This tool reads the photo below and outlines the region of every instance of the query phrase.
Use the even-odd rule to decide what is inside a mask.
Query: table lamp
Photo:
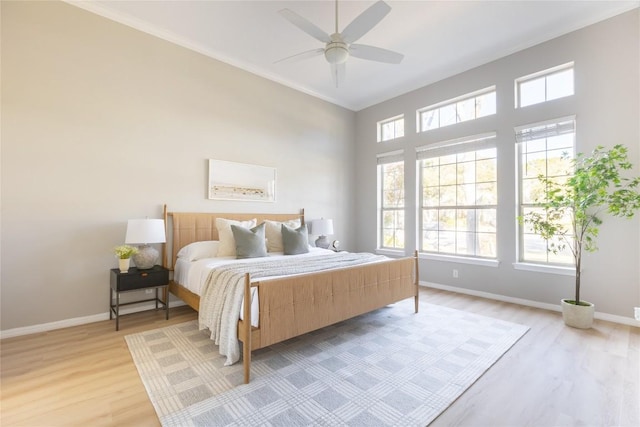
[[[327,249],[331,243],[327,239],[327,235],[332,235],[334,232],[333,227],[333,223],[332,219],[328,219],[320,218],[322,219],[312,220],[311,226],[313,234],[319,235],[318,239],[315,242],[315,246],[318,247]]]
[[[132,256],[133,261],[138,269],[149,269],[156,265],[159,258],[159,251],[150,245],[156,243],[165,243],[166,241],[164,220],[160,219],[133,219],[128,221],[125,243],[138,245],[138,253]]]

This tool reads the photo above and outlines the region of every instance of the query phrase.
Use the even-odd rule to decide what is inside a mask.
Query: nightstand
[[[117,332],[119,329],[120,306],[147,302],[155,302],[156,311],[161,303],[166,313],[166,319],[169,319],[168,298],[169,270],[161,266],[157,265],[149,269],[142,270],[135,268],[129,268],[128,272],[123,273],[117,268],[110,270],[110,320],[115,314]],[[124,303],[120,303],[120,294],[126,292],[154,289],[156,297]],[[163,296],[165,300],[159,298],[158,291],[159,288],[163,288]],[[115,305],[114,302],[114,292],[115,294]]]

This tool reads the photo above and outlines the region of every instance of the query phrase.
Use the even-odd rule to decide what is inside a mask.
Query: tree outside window
[[[379,185],[380,224],[379,247],[383,249],[404,249],[405,245],[405,235],[404,212],[405,205],[404,182],[404,161],[398,161],[394,162],[379,164]]]

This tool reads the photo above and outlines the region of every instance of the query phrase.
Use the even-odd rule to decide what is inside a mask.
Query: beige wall
[[[111,249],[124,241],[127,218],[160,217],[165,202],[170,210],[230,212],[295,211],[304,206],[308,218],[333,217],[337,235],[347,246],[355,240],[349,222],[353,216],[354,113],[61,2],[2,2],[2,95],[1,330],[108,313],[109,269],[118,266]],[[226,202],[206,200],[207,161],[211,158],[277,167],[277,199],[276,203]]]
[[[558,306],[561,298],[573,297],[573,277],[527,271],[515,270],[516,254],[515,144],[514,127],[575,114],[577,123],[576,142],[578,152],[589,152],[597,145],[611,146],[620,143],[628,147],[635,174],[640,175],[640,9],[635,10],[574,32],[379,104],[357,113],[357,149],[358,157],[356,183],[358,190],[357,222],[358,249],[371,251],[376,249],[376,205],[376,154],[401,149],[405,152],[406,233],[407,253],[412,253],[416,244],[416,184],[415,147],[486,132],[497,132],[498,160],[498,268],[431,260],[421,260],[421,280],[451,287],[455,289],[478,294],[486,293],[539,303],[544,306]],[[634,306],[640,306],[640,216],[631,220],[606,217],[599,239],[600,251],[584,256],[581,297],[596,304],[597,312],[623,317],[631,321]],[[419,134],[415,132],[416,109],[449,99],[493,85],[497,88],[497,114]],[[519,109],[514,109],[514,79],[575,60],[575,96]],[[403,113],[405,117],[405,137],[397,141],[376,144],[376,122]],[[458,269],[459,277],[453,278],[452,269]]]

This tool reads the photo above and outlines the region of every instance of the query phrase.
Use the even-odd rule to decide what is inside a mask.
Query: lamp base
[[[159,252],[154,248],[148,245],[140,245],[138,248],[138,253],[132,256],[133,261],[138,269],[149,269],[153,268],[157,261],[159,257]]]
[[[315,242],[315,246],[318,247],[326,249],[330,248],[329,247],[330,243],[327,238],[327,236],[319,236],[319,237]]]

